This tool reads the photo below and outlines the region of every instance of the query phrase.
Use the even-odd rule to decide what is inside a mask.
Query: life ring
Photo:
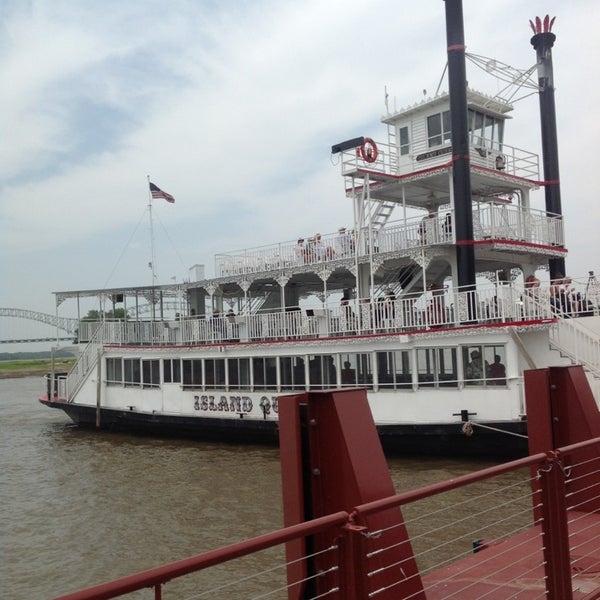
[[[361,157],[364,161],[368,163],[372,163],[376,161],[378,156],[378,149],[375,143],[371,138],[365,137],[363,144],[359,147],[358,151]]]

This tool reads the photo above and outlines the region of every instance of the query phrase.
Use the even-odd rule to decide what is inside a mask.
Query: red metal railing
[[[591,440],[503,464],[372,502],[227,546],[206,553],[62,596],[58,600],[94,600],[116,598],[144,588],[154,589],[154,599],[161,599],[164,583],[270,548],[295,541],[299,542],[326,532],[334,542],[322,551],[331,553],[330,577],[336,582],[328,591],[319,595],[350,600],[378,596],[383,590],[373,589],[374,572],[370,570],[370,539],[378,538],[378,553],[385,553],[380,540],[386,536],[386,531],[369,531],[365,525],[367,517],[395,507],[404,507],[405,515],[420,502],[454,491],[461,491],[460,501],[472,501],[476,507],[482,503],[480,494],[471,494],[471,486],[492,481],[485,494],[498,496],[497,504],[487,509],[491,521],[501,521],[499,507],[515,502],[507,496],[514,490],[514,479],[509,486],[496,485],[496,478],[532,473],[518,486],[527,499],[525,524],[509,531],[504,540],[487,539],[479,546],[487,549],[475,555],[463,550],[428,567],[417,555],[423,581],[423,591],[409,596],[401,590],[406,584],[401,564],[390,564],[383,567],[398,572],[394,598],[426,598],[432,600],[451,598],[515,598],[516,586],[526,582],[519,598],[546,598],[565,600],[572,598],[600,599],[600,437]],[[239,597],[294,597],[303,582],[289,582],[261,596],[244,595]],[[464,528],[463,537],[479,533],[483,512],[474,508],[465,511],[478,522],[477,529]],[[440,524],[429,530],[432,545],[440,546]],[[466,517],[456,515],[449,527],[458,531]],[[207,587],[193,597],[216,597]],[[444,502],[450,513],[457,511],[457,501]],[[411,519],[406,520],[414,548],[418,546],[411,530]],[[587,594],[576,595],[580,588]]]

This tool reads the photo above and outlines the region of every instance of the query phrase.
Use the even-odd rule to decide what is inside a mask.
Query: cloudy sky
[[[329,153],[332,144],[361,134],[383,140],[384,89],[389,90],[391,107],[402,108],[436,91],[446,60],[443,0],[301,0],[127,0],[2,0],[0,10],[0,306],[55,312],[53,291],[151,284],[147,177],[177,198],[175,204],[154,200],[156,261],[159,283],[185,279],[192,264],[205,263],[207,275],[214,274],[214,253],[291,240],[300,235],[331,232],[351,222],[351,203],[344,196],[342,178]],[[556,16],[554,59],[563,210],[567,222],[568,270],[574,276],[586,276],[589,269],[600,270],[600,193],[592,183],[600,136],[598,113],[600,60],[596,32],[600,22],[600,3],[595,0],[505,0],[501,2],[464,0],[467,52],[493,57],[523,69],[535,63],[528,20],[538,15]],[[538,102],[534,95],[517,105],[505,137],[510,144],[540,153]],[[481,80],[469,65],[469,77],[482,91],[495,92],[501,85],[491,79]],[[534,206],[544,207],[540,191]]]

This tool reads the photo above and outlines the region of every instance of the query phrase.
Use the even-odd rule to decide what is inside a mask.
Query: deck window
[[[229,389],[250,389],[250,362],[248,358],[227,358],[228,382]]]
[[[484,358],[487,362],[489,366],[486,383],[487,385],[502,386],[507,385],[506,372],[506,350],[504,346],[500,345],[484,345]]]
[[[417,360],[418,382],[419,387],[434,387],[435,383],[436,365],[436,356],[434,348],[418,348],[416,352]]]
[[[204,363],[205,375],[205,389],[224,389],[226,384],[225,377],[225,359],[205,359]]]
[[[418,383],[419,387],[458,387],[457,353],[455,348],[417,348],[417,357]]]
[[[433,147],[441,145],[446,142],[451,140],[451,127],[450,110],[427,117],[428,145],[429,147]]]
[[[467,385],[489,385],[499,386],[506,385],[506,351],[504,345],[474,345],[463,347],[464,380]]]
[[[123,375],[122,360],[119,356],[119,358],[106,358],[106,379],[107,385],[122,385],[123,381]]]
[[[372,390],[373,384],[373,375],[371,354],[367,353],[345,353],[340,356],[341,367],[340,382],[342,387],[366,387]]]
[[[202,359],[186,359],[182,361],[182,371],[183,387],[186,388],[200,389],[202,386]]]
[[[376,354],[377,360],[379,388],[402,389],[412,388],[412,371],[409,351],[405,351],[384,352],[380,352]]]
[[[163,378],[165,383],[181,383],[181,364],[179,359],[163,359]]]
[[[440,387],[458,387],[458,373],[457,352],[457,348],[436,348],[437,368],[437,382]]]
[[[142,360],[142,387],[146,388],[151,387],[160,387],[160,367],[159,369],[160,361],[157,359],[153,359],[151,360]]]
[[[123,363],[124,369],[124,380],[125,386],[130,387],[138,387],[141,383],[141,375],[140,358],[134,359],[124,359]]]
[[[252,361],[253,367],[254,389],[275,389],[277,385],[276,358],[274,357],[268,357],[266,358],[253,358]]]
[[[327,389],[337,387],[335,359],[333,355],[328,354],[326,355],[313,355],[309,356],[309,385],[310,389]]]
[[[280,358],[280,367],[281,389],[284,390],[305,390],[305,362],[303,357],[293,356],[284,357],[286,356]]]

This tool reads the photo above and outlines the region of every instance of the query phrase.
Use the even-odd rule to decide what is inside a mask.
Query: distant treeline
[[[0,353],[0,361],[24,360],[43,359],[47,359],[51,358],[51,351],[40,351],[38,352],[19,352],[7,353],[9,352]],[[55,358],[71,358],[76,355],[76,351],[66,350],[62,349],[55,352]]]

